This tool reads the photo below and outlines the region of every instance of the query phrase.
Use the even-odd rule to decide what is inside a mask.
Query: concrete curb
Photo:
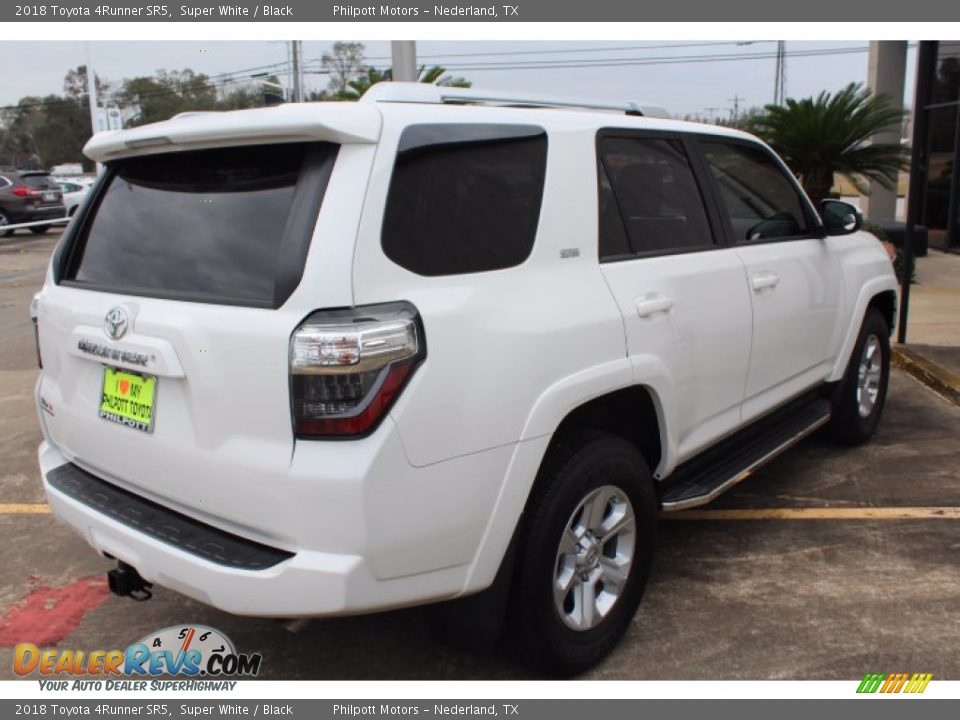
[[[925,358],[907,346],[895,345],[892,349],[892,360],[894,365],[902,369],[956,405],[960,407],[960,377],[941,366]]]

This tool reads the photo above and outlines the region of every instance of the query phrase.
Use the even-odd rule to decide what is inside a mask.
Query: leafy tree
[[[347,83],[347,88],[334,97],[339,100],[357,100],[371,87],[377,83],[392,80],[392,68],[381,71],[374,68],[367,68],[364,74],[355,77]],[[440,66],[419,66],[418,71],[418,82],[447,87],[471,87],[472,83],[461,77],[446,75],[446,69]]]
[[[131,127],[168,119],[181,112],[218,109],[217,91],[206,75],[189,69],[169,72],[160,69],[155,76],[143,76],[125,80],[117,97],[120,105],[134,110],[134,114],[127,122]]]
[[[23,97],[15,107],[4,110],[0,119],[5,131],[0,142],[0,164],[7,164],[21,167],[42,168],[65,162],[77,161],[82,157],[81,150],[91,134],[91,125],[87,105],[72,98],[50,95],[45,97]]]
[[[352,42],[336,42],[331,53],[324,53],[321,60],[322,67],[330,72],[329,94],[335,96],[346,91],[350,80],[359,73],[363,72],[365,56],[364,57],[365,47],[362,43]]]
[[[875,134],[900,128],[905,114],[885,96],[874,96],[860,84],[852,83],[837,93],[821,92],[816,98],[788,99],[783,106],[767,105],[765,114],[753,118],[749,128],[769,143],[797,175],[812,200],[817,203],[829,195],[836,174],[846,177],[861,193],[869,192],[865,179],[873,180],[888,188],[895,188],[898,172],[907,167],[910,150],[899,143],[883,143],[871,141]]]
[[[86,65],[81,65],[76,68],[69,70],[64,78],[63,89],[67,96],[79,101],[87,102],[88,88],[87,70]],[[96,82],[97,94],[102,95],[110,90],[110,84],[97,75]]]

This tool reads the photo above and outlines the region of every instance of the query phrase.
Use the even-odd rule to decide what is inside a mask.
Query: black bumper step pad
[[[248,570],[264,570],[293,557],[292,553],[249,540],[213,527],[104,481],[68,462],[48,473],[47,480],[53,488],[117,521],[142,533],[208,561],[227,567]]]

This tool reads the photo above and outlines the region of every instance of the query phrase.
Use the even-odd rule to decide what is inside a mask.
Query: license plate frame
[[[42,201],[44,202],[51,203],[55,202],[57,198],[57,194],[54,192],[44,192],[42,195]]]
[[[158,380],[156,376],[131,371],[110,366],[103,366],[98,409],[98,418],[149,434],[153,433],[155,426]],[[145,411],[144,405],[148,406]]]

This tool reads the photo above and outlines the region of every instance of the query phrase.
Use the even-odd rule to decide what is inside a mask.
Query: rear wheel
[[[29,229],[32,233],[37,234],[43,234],[47,232],[51,226],[49,225],[41,225],[39,226],[31,226]]]
[[[833,398],[832,416],[828,429],[833,439],[844,444],[852,445],[859,444],[870,438],[879,422],[885,401],[889,379],[890,355],[889,328],[882,314],[876,308],[870,308],[866,315],[846,372]]]
[[[514,626],[512,634],[524,659],[552,675],[568,676],[583,672],[604,658],[622,637],[633,618],[645,587],[655,549],[657,505],[650,473],[641,454],[631,443],[613,435],[586,432],[557,441],[546,460],[531,496],[522,532],[511,616]]]
[[[15,232],[11,229],[7,229],[4,227],[11,224],[8,216],[2,211],[0,211],[0,237],[5,237]]]

